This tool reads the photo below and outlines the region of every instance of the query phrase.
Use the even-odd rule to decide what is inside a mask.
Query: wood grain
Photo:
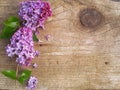
[[[36,90],[75,90],[92,89],[90,90],[97,89],[120,89],[120,33],[120,2],[115,2],[111,0],[48,0],[52,3],[53,15],[45,24],[45,30],[41,30],[39,38],[44,41],[42,46],[35,44],[35,48],[41,52],[41,55],[37,58],[35,58],[33,62],[39,63],[39,67],[35,69],[30,68],[33,72],[32,74],[38,78],[39,82],[38,86]],[[90,8],[92,7],[99,11],[104,17],[102,23],[98,27],[94,28],[87,28],[81,25],[79,17],[81,11],[86,8]],[[13,15],[17,15],[18,8],[19,2],[24,0],[0,0],[0,26],[1,24],[0,30],[2,27],[2,23],[8,16]],[[0,40],[0,71],[7,69],[15,69],[15,63],[10,61],[9,62],[10,58],[6,55],[4,47],[10,42],[6,41]],[[0,90],[24,90],[25,88],[0,74]],[[46,41],[43,36],[47,34],[51,35],[50,41]]]

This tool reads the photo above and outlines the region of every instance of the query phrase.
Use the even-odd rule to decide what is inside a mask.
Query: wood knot
[[[82,25],[88,28],[93,28],[99,25],[102,21],[103,16],[102,15],[100,12],[93,8],[88,8],[83,10],[82,10],[80,14],[80,21]]]

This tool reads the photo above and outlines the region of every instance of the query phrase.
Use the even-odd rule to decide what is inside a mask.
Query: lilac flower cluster
[[[27,87],[28,90],[34,90],[36,88],[37,82],[38,84],[37,78],[31,76],[28,82]]]
[[[29,27],[30,28],[34,31],[36,31],[37,28],[40,27],[44,29],[44,24],[45,20],[48,20],[46,19],[52,15],[52,11],[50,5],[50,3],[48,2],[44,2],[40,0],[32,0],[30,1],[26,1],[21,3],[19,14],[20,17],[24,20],[25,20],[26,24],[25,22],[25,26]]]
[[[40,27],[44,29],[44,23],[47,19],[49,17],[52,15],[52,11],[50,5],[50,3],[48,2],[44,2],[40,0],[29,0],[31,1],[26,1],[21,3],[19,13],[19,15],[24,22],[25,20],[24,26],[18,30],[14,34],[10,40],[11,43],[7,45],[6,50],[7,53],[9,57],[16,57],[16,61],[19,65],[23,65],[27,66],[30,65],[32,59],[36,56],[38,56],[39,52],[35,50],[34,50],[33,33],[34,32],[38,33],[37,32],[37,28]],[[27,89],[30,90],[34,90],[36,86],[38,81],[37,82],[37,78],[33,77],[30,77],[30,79],[28,81]],[[36,63],[33,66],[35,69],[38,65]],[[46,36],[47,41],[48,40],[50,36],[48,36],[50,35]]]
[[[32,32],[32,30],[26,27],[22,27],[24,28],[20,28],[17,32],[15,32],[10,41],[11,41],[10,45],[9,43],[6,49],[8,56],[12,57],[16,56],[17,58],[16,57],[16,62],[20,65],[29,65],[31,61],[34,57],[38,55],[38,52],[34,50],[33,45],[34,47],[32,37],[33,37]]]

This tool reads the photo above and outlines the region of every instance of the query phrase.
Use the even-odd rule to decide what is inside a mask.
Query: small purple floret
[[[37,83],[38,83],[37,78],[31,76],[29,80],[28,79],[27,90],[35,90]]]
[[[51,35],[49,34],[45,36],[45,38],[48,42],[51,37]]]
[[[33,68],[37,68],[38,66],[35,62],[33,65]]]

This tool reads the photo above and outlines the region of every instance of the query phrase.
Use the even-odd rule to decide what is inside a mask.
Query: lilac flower
[[[20,65],[27,65],[25,66],[30,65],[31,60],[36,56],[38,55],[38,51],[35,51],[33,47],[33,42],[34,44],[32,37],[33,37],[32,32],[32,30],[26,27],[22,27],[24,28],[21,28],[16,32],[14,34],[11,39],[10,38],[11,43],[7,45],[6,50],[7,53],[9,57],[14,57],[15,55],[16,59],[16,62]]]
[[[33,65],[33,68],[37,68],[38,66],[35,62]]]
[[[49,34],[45,36],[45,38],[48,42],[51,37],[51,35]]]
[[[27,89],[30,90],[35,90],[37,83],[38,83],[37,78],[31,76],[28,82]]]
[[[35,30],[39,27],[44,28],[44,24],[45,20],[48,20],[46,19],[52,15],[52,11],[50,5],[50,3],[48,2],[44,2],[40,0],[35,0],[37,1],[33,0],[29,0],[31,1],[26,1],[21,3],[20,8],[19,14],[22,19],[26,21],[25,26],[29,27],[30,28],[34,31],[37,31]]]

